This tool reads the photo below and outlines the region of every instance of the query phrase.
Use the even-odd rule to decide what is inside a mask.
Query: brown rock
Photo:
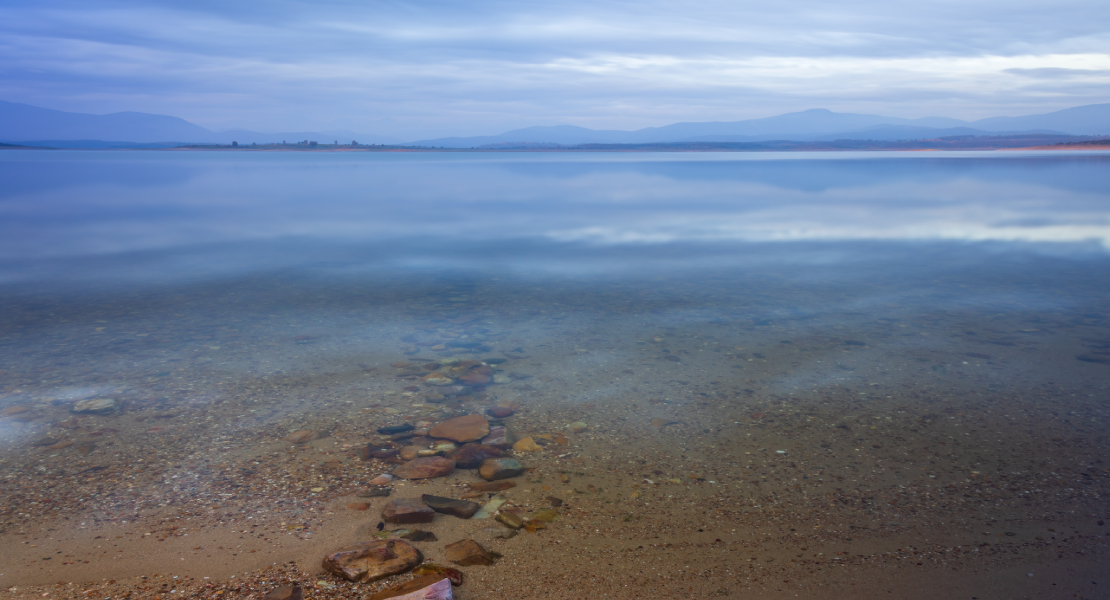
[[[531,437],[526,437],[514,443],[512,447],[514,451],[521,452],[534,452],[541,451],[542,447],[537,444]]]
[[[365,511],[369,509],[369,504],[367,503],[355,502],[357,503],[348,503],[347,508],[352,510]]]
[[[403,539],[414,542],[434,541],[438,541],[437,536],[431,532],[417,529],[410,532],[399,536]]]
[[[510,417],[515,413],[511,408],[499,406],[494,406],[496,407],[492,407],[487,411],[489,415],[495,418],[505,418]]]
[[[480,505],[474,502],[467,501],[424,494],[421,501],[436,512],[453,516],[464,519],[469,519],[480,509]]]
[[[394,478],[391,474],[381,474],[376,477],[368,482],[369,485],[378,486],[384,486],[390,484]]]
[[[485,459],[500,457],[503,451],[495,447],[474,443],[468,443],[446,454],[444,457],[456,461],[456,468],[463,468],[468,469],[477,468]]]
[[[481,444],[495,447],[504,450],[510,449],[515,440],[515,438],[506,426],[495,426],[490,428],[490,434],[481,440]]]
[[[464,582],[464,576],[461,571],[448,567],[428,562],[417,567],[413,572],[414,575],[434,574],[440,577],[449,579],[452,585],[457,586],[461,586]]]
[[[412,366],[412,363],[408,361],[398,361],[393,363],[389,366],[396,368],[403,368],[407,367]]]
[[[424,479],[445,476],[451,474],[455,468],[455,461],[437,456],[419,458],[407,462],[395,469],[393,473],[394,476],[406,479]]]
[[[522,464],[514,458],[494,458],[485,460],[479,467],[479,473],[482,478],[488,481],[492,481],[511,478],[523,474],[525,470]]]
[[[384,521],[397,524],[430,523],[434,518],[434,511],[416,499],[395,499],[386,504],[382,511],[381,516]]]
[[[485,565],[492,565],[494,562],[494,557],[488,551],[475,541],[471,539],[467,539],[448,545],[445,548],[447,560],[462,566]]]
[[[515,487],[517,486],[516,482],[510,481],[485,481],[483,482],[472,482],[467,485],[473,490],[483,492],[488,492],[501,491]]]
[[[449,580],[444,578],[436,581],[430,585],[414,591],[395,596],[381,596],[384,598],[391,598],[394,600],[454,600],[452,585]],[[371,598],[377,598],[380,597],[376,595]],[[415,583],[415,579],[414,581],[409,583]]]
[[[527,532],[532,533],[542,529],[546,529],[546,525],[542,522],[533,520],[531,520],[524,524],[524,528]]]
[[[303,600],[303,595],[302,590],[300,586],[283,586],[270,591],[262,597],[262,600]]]
[[[369,600],[384,600],[406,595],[416,591],[422,590],[445,579],[446,578],[431,573],[419,576],[407,582],[384,589],[371,596]]]
[[[432,437],[445,438],[461,443],[479,440],[491,433],[488,420],[480,415],[467,415],[447,420],[438,424],[429,432]]]
[[[288,441],[294,444],[302,444],[317,439],[318,435],[318,432],[311,430],[299,430],[292,433],[285,438]]]
[[[420,452],[423,448],[416,446],[404,446],[398,453],[399,458],[408,461],[418,458]]]
[[[361,542],[327,555],[323,561],[323,568],[327,571],[350,581],[368,583],[412,569],[423,561],[423,555],[415,548],[406,542],[398,540],[380,540],[369,542]]]
[[[499,512],[496,517],[496,520],[509,527],[512,529],[518,529],[522,527],[524,523],[522,518],[520,516],[510,512]]]

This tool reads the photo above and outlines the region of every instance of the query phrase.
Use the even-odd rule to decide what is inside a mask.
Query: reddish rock
[[[455,543],[445,546],[446,556],[449,561],[462,566],[487,565],[491,565],[495,562],[489,551],[472,539],[466,539]]]
[[[364,503],[359,502],[355,503],[348,503],[347,508],[352,510],[365,511],[369,509],[369,503]]]
[[[393,476],[407,479],[424,479],[445,476],[451,474],[455,468],[455,461],[437,456],[419,458],[406,462],[393,471]]]
[[[515,438],[506,426],[495,426],[490,428],[490,434],[481,440],[481,444],[495,447],[504,450],[510,449],[515,441]]]
[[[492,481],[511,478],[523,474],[525,470],[522,464],[514,458],[494,458],[485,460],[479,467],[479,473],[482,478],[488,481]]]
[[[486,459],[499,457],[502,455],[502,451],[496,447],[474,443],[470,443],[462,446],[446,454],[444,457],[455,461],[457,468],[471,469],[476,468]]]
[[[411,569],[423,561],[423,555],[415,548],[406,542],[398,540],[377,540],[379,541],[357,543],[325,556],[322,567],[327,571],[350,581],[370,583],[391,575],[402,573]]]
[[[386,504],[382,511],[381,516],[383,520],[390,523],[401,524],[428,523],[434,520],[434,511],[417,499],[395,499]]]
[[[432,437],[449,439],[456,442],[463,443],[479,440],[491,433],[488,420],[480,415],[468,415],[447,420],[438,424],[429,432]]]
[[[489,415],[495,418],[506,418],[511,416],[515,413],[513,410],[507,407],[496,406],[492,407],[487,411]]]

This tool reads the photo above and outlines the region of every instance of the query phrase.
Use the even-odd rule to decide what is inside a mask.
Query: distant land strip
[[[330,151],[457,152],[524,151],[545,152],[739,152],[826,151],[901,151],[1022,149],[1026,148],[1053,149],[1110,148],[1110,137],[1073,136],[1054,134],[1023,134],[1019,135],[985,136],[963,135],[930,139],[893,141],[848,139],[827,141],[698,142],[645,143],[625,144],[592,143],[569,145],[535,142],[503,143],[485,145],[474,148],[446,148],[430,146],[326,144],[313,143],[230,145],[203,144],[180,146],[172,150],[288,151]]]

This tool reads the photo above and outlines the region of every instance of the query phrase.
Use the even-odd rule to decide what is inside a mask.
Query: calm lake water
[[[543,568],[621,567],[607,582],[633,589],[788,592],[836,584],[826,564],[841,552],[852,573],[983,569],[1051,560],[1067,564],[1105,553],[1110,465],[1110,152],[827,153],[737,154],[85,152],[4,151],[0,158],[0,534],[10,540],[0,587],[181,571],[183,576],[224,578],[288,560],[315,565],[326,551],[374,533],[383,498],[368,498],[369,513],[346,509],[389,464],[363,458],[367,444],[380,449],[379,427],[409,423],[421,427],[458,415],[511,406],[515,415],[493,420],[541,447],[516,453],[532,471],[505,498],[527,518],[553,494],[568,501],[548,530],[504,539],[495,521],[437,523],[441,543],[471,536],[507,556],[544,546]],[[673,548],[715,545],[745,554],[705,559],[710,575],[663,569]],[[489,362],[488,378],[435,386],[423,377],[469,360]],[[180,528],[152,548],[137,541],[109,557],[98,536],[139,539],[171,520]],[[459,497],[475,470],[425,483],[423,492]],[[530,596],[481,571],[463,589],[476,599],[496,581],[503,598]],[[251,536],[226,547],[219,536],[249,525]],[[62,519],[75,533],[55,551]],[[442,543],[420,548],[442,562]],[[637,564],[661,560],[647,576]]]

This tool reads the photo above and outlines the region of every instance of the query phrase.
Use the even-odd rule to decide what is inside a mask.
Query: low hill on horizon
[[[465,148],[512,144],[553,144],[569,146],[585,144],[645,144],[664,143],[865,140],[888,141],[932,139],[960,135],[1018,135],[1041,134],[1098,135],[1110,133],[1110,103],[1080,106],[1044,114],[1010,117],[993,117],[970,122],[945,117],[901,118],[813,109],[763,118],[729,122],[686,122],[634,130],[597,130],[570,125],[535,126],[489,136],[449,137],[406,142],[391,136],[360,134],[348,131],[262,133],[239,129],[215,132],[176,117],[136,112],[124,112],[101,115],[66,112],[0,100],[0,143],[73,148],[169,147],[187,144],[248,144],[293,143],[304,140],[347,143],[354,139],[360,143],[455,148]]]

